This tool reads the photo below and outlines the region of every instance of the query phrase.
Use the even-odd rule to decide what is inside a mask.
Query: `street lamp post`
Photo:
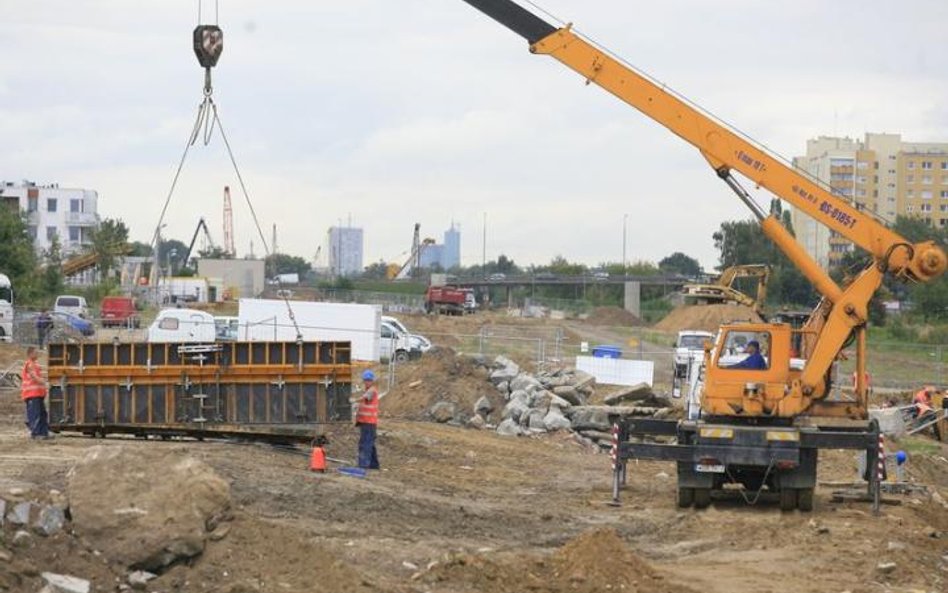
[[[626,243],[627,235],[627,224],[628,214],[624,214],[623,217],[622,242],[622,273],[624,277],[626,275],[627,267],[626,263],[627,261]]]

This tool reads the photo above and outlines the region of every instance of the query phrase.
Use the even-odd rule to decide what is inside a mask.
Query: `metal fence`
[[[462,352],[494,357],[498,355],[512,356],[540,367],[557,364],[572,365],[577,355],[586,354],[576,330],[554,325],[491,324],[483,326],[477,333],[429,333],[425,335],[437,345],[448,346]],[[909,391],[930,383],[944,389],[948,383],[948,345],[870,342],[867,367],[873,389]],[[618,346],[624,358],[650,361],[654,363],[655,384],[658,389],[671,389],[673,369],[672,335],[644,328],[614,328],[624,339]],[[104,328],[100,319],[87,319],[95,333],[88,335],[61,318],[56,318],[47,338],[47,342],[113,341],[144,341],[146,334],[144,319],[140,329],[129,326]],[[13,341],[22,345],[39,343],[35,317],[38,312],[17,310],[14,322]],[[389,311],[399,311],[400,306],[410,310],[421,303],[421,297],[361,291],[338,291],[356,299],[371,299],[373,295],[384,295],[387,304],[378,303]],[[849,349],[839,365],[838,376],[844,388],[849,388],[855,367],[855,352]],[[590,339],[587,350],[597,344]]]

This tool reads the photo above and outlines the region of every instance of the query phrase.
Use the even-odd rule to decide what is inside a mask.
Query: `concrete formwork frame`
[[[352,377],[351,350],[349,342],[225,342],[213,344],[135,343],[52,344],[49,349],[50,422],[54,429],[88,433],[127,432],[139,434],[221,434],[300,435],[299,441],[312,437],[314,425],[351,420],[350,400]]]

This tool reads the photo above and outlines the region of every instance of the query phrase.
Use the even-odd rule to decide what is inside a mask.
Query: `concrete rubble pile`
[[[72,538],[87,553],[102,557],[106,563],[127,571],[126,582],[119,585],[120,590],[140,590],[176,563],[188,562],[203,552],[207,542],[221,540],[230,527],[223,523],[232,520],[229,484],[205,463],[190,456],[182,449],[131,450],[120,446],[92,447],[70,470],[66,493],[54,489],[43,495],[14,488],[0,499],[0,542],[6,541],[11,547],[4,561],[16,560],[19,554],[44,545],[44,540],[62,542],[62,538]],[[91,585],[89,580],[72,575],[49,572],[17,573],[0,571],[0,590],[22,590],[30,582],[25,579],[40,576],[44,582],[41,593],[89,593]]]
[[[668,398],[656,395],[646,383],[633,386],[605,398],[605,405],[592,405],[588,403],[595,392],[595,378],[590,374],[568,367],[555,367],[533,374],[525,372],[514,361],[499,355],[488,365],[491,370],[489,380],[503,396],[506,403],[501,410],[495,410],[488,398],[483,397],[476,403],[468,425],[477,428],[493,428],[501,435],[512,436],[538,434],[562,430],[572,431],[580,443],[605,447],[612,445],[610,415],[629,416],[668,417],[674,413]],[[498,411],[500,422],[495,427],[490,421]]]

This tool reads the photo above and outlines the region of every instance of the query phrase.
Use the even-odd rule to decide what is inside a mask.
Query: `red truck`
[[[428,286],[425,297],[425,312],[430,313],[438,313],[454,315],[461,315],[474,312],[476,308],[476,302],[473,290],[444,286]]]

